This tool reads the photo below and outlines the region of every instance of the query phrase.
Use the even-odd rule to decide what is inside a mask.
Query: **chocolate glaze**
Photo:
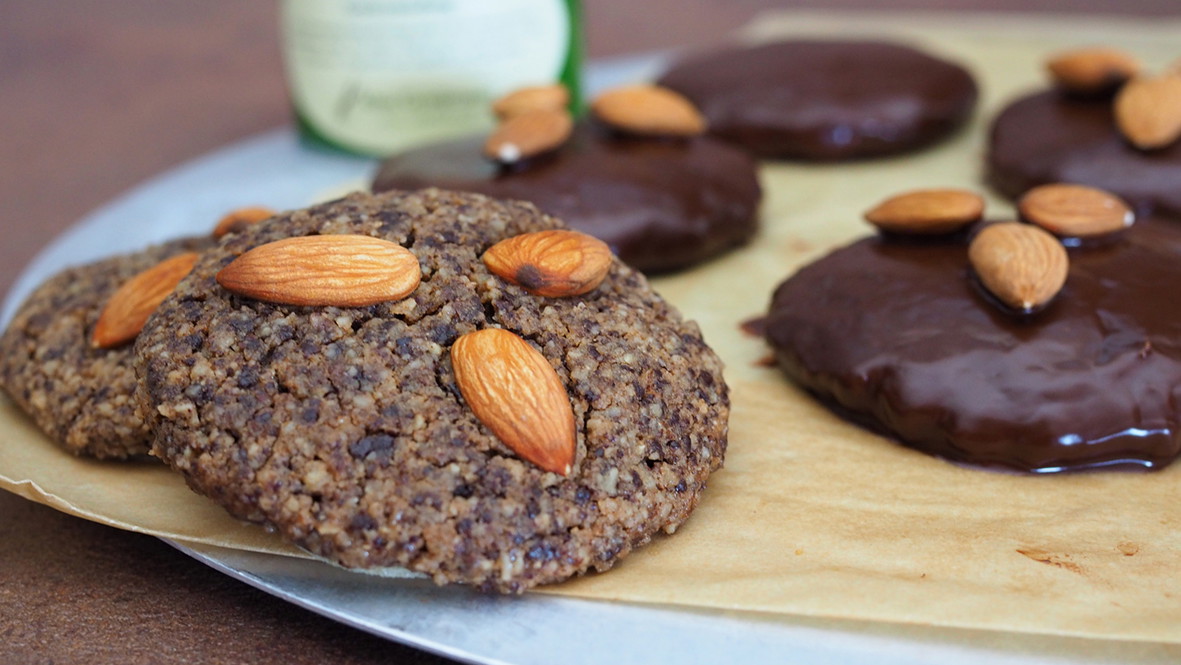
[[[658,81],[688,96],[708,118],[711,133],[738,144],[761,156],[831,160],[898,154],[944,138],[968,119],[977,99],[977,87],[966,69],[901,45],[867,41],[798,40],[725,50],[691,58],[676,65]]]
[[[924,241],[870,237],[836,251],[801,270],[776,289],[768,316],[767,335],[782,369],[797,382],[857,421],[896,436],[908,445],[955,461],[1041,472],[1115,466],[1161,469],[1181,453],[1181,318],[1177,312],[1177,285],[1181,283],[1181,232],[1170,222],[1148,221],[1134,225],[1121,242],[1102,247],[1069,249],[1071,266],[1065,287],[1044,311],[1026,318],[1004,313],[979,293],[969,275],[965,237]]]
[[[755,233],[761,191],[752,157],[708,136],[684,140],[647,139],[620,137],[588,124],[580,124],[569,142],[558,152],[512,170],[501,169],[481,156],[482,136],[418,148],[385,160],[373,182],[374,191],[436,187],[477,192],[498,198],[526,200],[580,230],[605,240],[622,260],[649,273],[678,269],[708,258],[747,241]]]
[[[1114,121],[1111,98],[1079,98],[1048,91],[1021,98],[1006,108],[993,122],[988,156],[989,180],[1002,193],[1015,199],[1032,187],[1053,182],[1070,182],[1101,188],[1121,196],[1142,215],[1181,217],[1181,141],[1156,151],[1142,151],[1135,148],[1120,135]]]
[[[757,316],[740,322],[739,327],[742,332],[750,337],[760,338],[764,337],[766,332],[766,316]]]

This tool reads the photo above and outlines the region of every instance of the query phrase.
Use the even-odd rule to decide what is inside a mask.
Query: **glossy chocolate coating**
[[[1143,151],[1135,148],[1122,137],[1115,124],[1111,98],[1086,99],[1070,97],[1051,90],[1020,98],[1000,113],[993,123],[988,156],[989,180],[1000,192],[1015,199],[1032,187],[1053,182],[1070,182],[1101,188],[1121,196],[1142,215],[1181,217],[1181,141],[1159,150]]]
[[[776,289],[768,317],[766,337],[775,349],[780,367],[794,380],[855,420],[900,438],[907,445],[950,459],[981,465],[1043,472],[1113,466],[1161,468],[1181,453],[1181,320],[1177,308],[1181,269],[1181,229],[1170,222],[1139,222],[1119,241],[1100,247],[1069,249],[1071,266],[1065,287],[1044,311],[1028,318],[1004,312],[984,295],[969,275],[965,237],[919,241],[873,236],[838,250],[799,271]]]
[[[968,119],[977,99],[977,88],[970,74],[961,67],[904,46],[882,42],[798,40],[725,50],[692,58],[675,65],[658,82],[689,97],[708,118],[711,133],[765,157],[834,160],[889,155],[910,151],[947,136]]]
[[[675,270],[704,260],[745,242],[755,233],[761,192],[754,160],[743,152],[709,137],[686,139],[642,139],[617,136],[587,124],[581,124],[570,141],[557,152],[510,170],[500,168],[481,156],[482,136],[420,147],[384,161],[373,183],[374,191],[435,187],[476,192],[499,198],[530,201],[543,211],[563,220],[573,227],[604,240],[622,260],[647,273]]]

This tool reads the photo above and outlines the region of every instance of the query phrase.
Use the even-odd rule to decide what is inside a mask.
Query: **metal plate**
[[[173,546],[216,569],[278,597],[362,630],[460,661],[483,664],[546,665],[586,665],[609,662],[615,665],[650,665],[654,663],[747,663],[790,662],[802,665],[846,665],[857,662],[878,665],[989,665],[1110,664],[1134,662],[1175,663],[1166,646],[848,621],[816,620],[736,612],[722,612],[598,602],[535,594],[519,597],[484,596],[466,589],[438,587],[423,579],[391,579],[347,571],[322,562],[211,547]]]

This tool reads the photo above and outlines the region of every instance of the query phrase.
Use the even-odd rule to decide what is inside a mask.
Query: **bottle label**
[[[286,0],[281,18],[290,93],[301,123],[323,139],[352,151],[384,155],[415,145],[457,135],[491,130],[490,102],[514,88],[558,81],[567,67],[576,38],[570,5],[564,0]]]

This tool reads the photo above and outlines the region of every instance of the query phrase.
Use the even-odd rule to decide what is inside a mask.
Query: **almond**
[[[1097,47],[1090,47],[1067,51],[1054,55],[1047,61],[1046,65],[1056,85],[1065,90],[1081,93],[1097,93],[1110,90],[1137,75],[1141,68],[1140,63],[1130,54],[1113,48]]]
[[[1050,184],[1033,188],[1023,195],[1018,204],[1021,219],[1039,226],[1060,237],[1080,238],[1101,236],[1120,231],[1132,225],[1135,219],[1133,211],[1123,200],[1103,190],[1080,185],[1066,184]]]
[[[516,334],[502,329],[490,328],[462,335],[454,343],[450,353],[458,387],[476,417],[504,443],[524,459],[547,471],[568,476],[574,463],[576,441],[574,414],[569,398],[559,376],[543,355]]]
[[[632,134],[660,136],[695,136],[704,132],[707,124],[705,118],[687,98],[667,88],[651,85],[633,85],[614,89],[603,93],[592,102],[591,110],[598,119],[609,126]]]
[[[501,124],[487,139],[484,146],[485,157],[504,164],[513,164],[525,159],[558,149],[568,140],[573,130],[573,118],[565,109],[528,111],[511,117]]]
[[[165,298],[174,291],[179,282],[190,273],[198,258],[198,253],[188,252],[171,257],[136,275],[119,287],[107,302],[99,317],[93,332],[91,342],[96,348],[113,348],[134,340],[139,334],[147,320]]]
[[[982,284],[1003,303],[1022,312],[1033,312],[1047,304],[1061,289],[1066,280],[1069,261],[1065,248],[1055,237],[1038,227],[1017,222],[1004,222],[987,226],[974,237],[969,247],[969,261]]]
[[[535,295],[546,297],[564,297],[584,294],[596,288],[604,279],[612,264],[612,255],[608,246],[601,240],[580,232],[565,230],[548,230],[519,235],[497,242],[485,252],[482,259],[490,271],[505,280],[518,285]]]
[[[927,189],[907,192],[887,199],[865,213],[865,219],[880,229],[888,232],[910,234],[941,234],[953,232],[980,219],[985,205],[982,197],[974,192],[958,189]]]
[[[492,109],[498,120],[503,121],[529,111],[557,111],[565,109],[570,104],[570,94],[564,86],[557,84],[544,85],[520,88],[501,97],[493,102]]]
[[[1116,96],[1114,107],[1115,120],[1122,134],[1137,148],[1148,150],[1166,147],[1181,137],[1181,76],[1168,74],[1154,77],[1139,77],[1128,82]]]
[[[220,219],[213,230],[213,238],[220,238],[229,233],[239,231],[251,225],[274,216],[277,212],[269,207],[251,206],[236,209],[230,212]]]
[[[418,260],[410,251],[393,242],[362,235],[318,235],[289,238],[261,245],[242,254],[216,275],[218,283],[231,292],[267,302],[301,306],[361,307],[404,298],[414,291],[420,282],[421,272]]]

